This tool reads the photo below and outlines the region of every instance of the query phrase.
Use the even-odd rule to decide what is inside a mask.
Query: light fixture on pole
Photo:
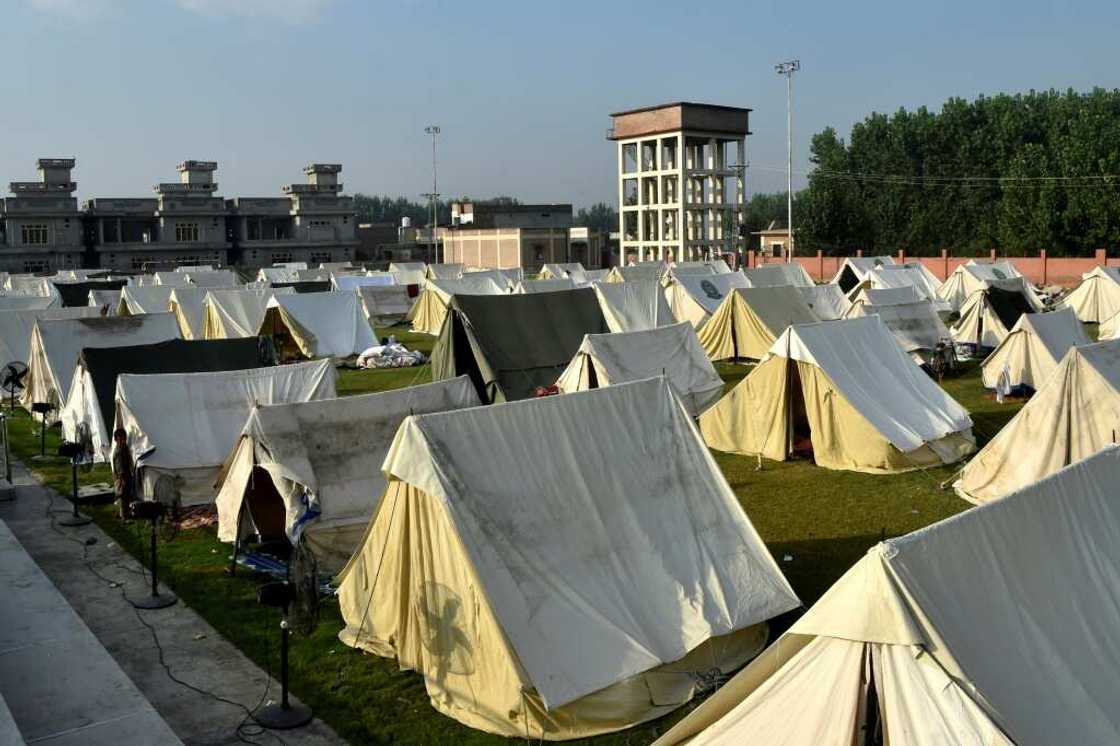
[[[786,248],[787,262],[793,262],[793,228],[792,205],[792,79],[794,74],[800,70],[800,64],[799,59],[780,63],[775,66],[777,74],[787,77],[787,244]]]
[[[431,192],[424,196],[429,196],[431,217],[430,226],[430,236],[432,244],[432,252],[435,263],[439,263],[438,250],[438,245],[436,241],[436,226],[438,219],[438,202],[439,196],[437,178],[436,141],[442,129],[437,125],[428,125],[424,131],[432,137],[432,153],[433,187]]]

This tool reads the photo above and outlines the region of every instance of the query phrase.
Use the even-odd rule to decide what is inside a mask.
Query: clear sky
[[[867,112],[939,105],[948,97],[1039,89],[1120,85],[1120,54],[1115,50],[1120,8],[1116,0],[988,2],[749,2],[721,0],[667,4],[613,0],[435,2],[431,0],[0,0],[0,43],[5,67],[0,75],[0,181],[33,179],[37,156],[75,156],[79,196],[146,196],[155,182],[176,180],[175,164],[186,158],[217,160],[221,195],[276,196],[282,184],[303,180],[301,166],[310,161],[342,162],[345,191],[417,196],[431,188],[430,143],[423,126],[439,123],[440,190],[445,196],[510,194],[526,201],[615,202],[615,147],[605,139],[609,112],[681,99],[752,107],[751,192],[784,189],[785,87],[773,63],[798,57],[804,67],[795,79],[795,170],[805,173],[810,135],[831,124],[845,135]]]

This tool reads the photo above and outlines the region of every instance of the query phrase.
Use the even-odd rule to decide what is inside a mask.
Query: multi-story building
[[[612,128],[608,137],[617,142],[619,211],[622,255],[624,259],[694,260],[735,251],[745,208],[746,148],[750,109],[735,107],[679,102],[612,114]]]
[[[0,200],[0,270],[11,272],[33,272],[82,267],[83,249],[80,212],[73,194],[77,186],[70,176],[75,164],[74,158],[40,158],[37,162],[39,182],[11,182],[9,186],[12,196]]]
[[[338,180],[342,165],[314,163],[305,167],[306,183],[286,185],[282,190],[287,197],[235,198],[226,202],[234,251],[232,261],[255,266],[301,261],[313,266],[326,262],[352,261],[359,244],[352,197],[340,195],[343,186]]]
[[[216,162],[188,160],[178,164],[179,182],[161,183],[154,187],[156,198],[93,198],[84,203],[88,240],[96,254],[100,267],[123,270],[139,270],[147,266],[169,263],[223,265],[227,263],[230,243],[227,237],[225,204],[221,197],[213,196],[218,186],[213,180]]]
[[[453,203],[451,207],[452,223],[451,228],[440,228],[438,234],[443,247],[440,253],[440,261],[480,268],[520,268],[527,273],[538,273],[545,263],[563,263],[579,261],[587,268],[599,268],[600,254],[589,249],[589,237],[585,234],[573,239],[573,213],[571,204],[525,205],[502,205]]]

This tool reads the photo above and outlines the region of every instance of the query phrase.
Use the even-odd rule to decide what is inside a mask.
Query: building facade
[[[734,252],[740,248],[739,229],[744,217],[746,188],[746,139],[749,134],[750,109],[683,102],[614,113],[609,138],[617,142],[619,214],[622,258],[639,260],[690,261]]]
[[[10,182],[9,188],[13,196],[0,199],[0,271],[15,272],[43,272],[82,267],[83,261],[82,217],[73,194],[77,186],[70,176],[76,160],[72,158],[40,158],[37,162],[39,182]]]
[[[305,167],[306,183],[283,186],[284,197],[236,198],[225,201],[230,224],[230,236],[233,247],[231,262],[254,266],[263,266],[287,262],[307,262],[310,267],[323,263],[355,260],[359,241],[352,197],[341,195],[343,186],[337,178],[343,167],[339,164],[312,163]]]
[[[447,263],[461,263],[471,268],[488,269],[495,268],[508,269],[519,268],[528,274],[538,273],[545,263],[580,262],[587,269],[598,268],[601,262],[599,238],[588,234],[586,229],[573,226],[573,209],[571,204],[514,205],[477,204],[465,202],[451,204],[452,224],[451,228],[440,228],[438,234],[442,247],[440,258]]]

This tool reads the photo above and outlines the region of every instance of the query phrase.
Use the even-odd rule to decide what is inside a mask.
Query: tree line
[[[1046,91],[947,101],[939,112],[901,109],[893,115],[874,113],[854,126],[847,143],[830,127],[812,137],[809,186],[797,194],[794,219],[800,247],[840,252],[893,253],[902,248],[912,255],[935,254],[945,247],[963,255],[997,249],[1002,253],[1019,254],[1046,249],[1053,255],[1083,254],[1120,243],[1120,91],[1096,89],[1088,93]],[[755,196],[759,214],[781,201],[780,224],[785,225],[784,194]]]

